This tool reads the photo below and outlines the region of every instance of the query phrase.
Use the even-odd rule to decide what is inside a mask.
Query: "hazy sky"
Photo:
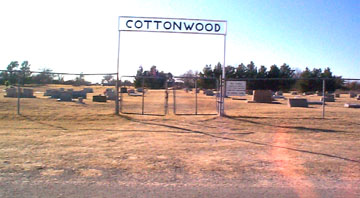
[[[11,61],[30,61],[32,71],[50,67],[55,72],[88,73],[99,73],[116,72],[118,36],[118,16],[137,16],[228,20],[228,29],[226,55],[226,64],[236,66],[241,63],[247,64],[253,60],[257,66],[264,65],[268,67],[273,64],[280,65],[287,62],[292,68],[321,68],[330,67],[334,74],[350,78],[360,78],[360,1],[283,0],[259,1],[226,0],[218,1],[203,0],[197,1],[191,0],[171,1],[167,0],[95,1],[88,0],[84,1],[66,0],[57,1],[45,0],[1,0],[0,5],[0,68],[4,70]],[[120,50],[120,75],[134,75],[140,64],[147,70],[154,64],[159,69],[179,75],[191,69],[200,71],[206,64],[215,64],[223,61],[223,36],[215,35],[187,35],[155,33],[122,32]]]

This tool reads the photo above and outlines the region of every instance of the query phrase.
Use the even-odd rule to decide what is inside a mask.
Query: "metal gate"
[[[218,80],[215,78],[188,77],[178,76],[180,77],[174,77],[175,83],[173,87],[173,113],[176,115],[218,115],[219,89]]]
[[[146,76],[121,76],[120,97],[120,112],[126,114],[152,115],[163,116],[167,114],[168,108],[168,82],[166,78]]]

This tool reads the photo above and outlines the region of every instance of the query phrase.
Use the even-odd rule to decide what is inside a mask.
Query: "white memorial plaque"
[[[245,96],[246,94],[246,81],[227,81],[226,84],[226,96]]]

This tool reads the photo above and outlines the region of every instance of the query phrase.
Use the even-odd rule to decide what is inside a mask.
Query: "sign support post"
[[[115,114],[118,115],[119,115],[119,68],[120,52],[120,32],[119,30],[118,41],[118,51],[117,66],[116,81],[115,85],[116,87],[115,92],[116,96],[115,101]]]

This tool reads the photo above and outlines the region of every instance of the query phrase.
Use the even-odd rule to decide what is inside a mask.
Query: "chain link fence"
[[[312,79],[226,79],[233,81],[246,81],[246,87],[242,96],[224,96],[224,112],[226,116],[255,117],[272,117],[280,119],[284,116],[298,118],[323,118],[327,116],[339,116],[343,113],[357,111],[349,108],[358,108],[360,104],[360,79],[336,79],[316,78]],[[30,116],[36,114],[52,119],[63,117],[73,119],[74,111],[78,115],[85,116],[89,115],[114,114],[117,99],[115,74],[77,74],[42,72],[32,72],[33,77],[28,79],[23,75],[18,75],[14,71],[12,81],[0,86],[1,111]],[[133,76],[124,76],[120,78],[119,94],[120,112],[124,114],[155,115],[163,116],[168,114],[181,115],[219,115],[220,89],[219,81],[215,78],[186,77],[180,76],[170,78]],[[93,83],[95,78],[103,79],[101,83]]]

